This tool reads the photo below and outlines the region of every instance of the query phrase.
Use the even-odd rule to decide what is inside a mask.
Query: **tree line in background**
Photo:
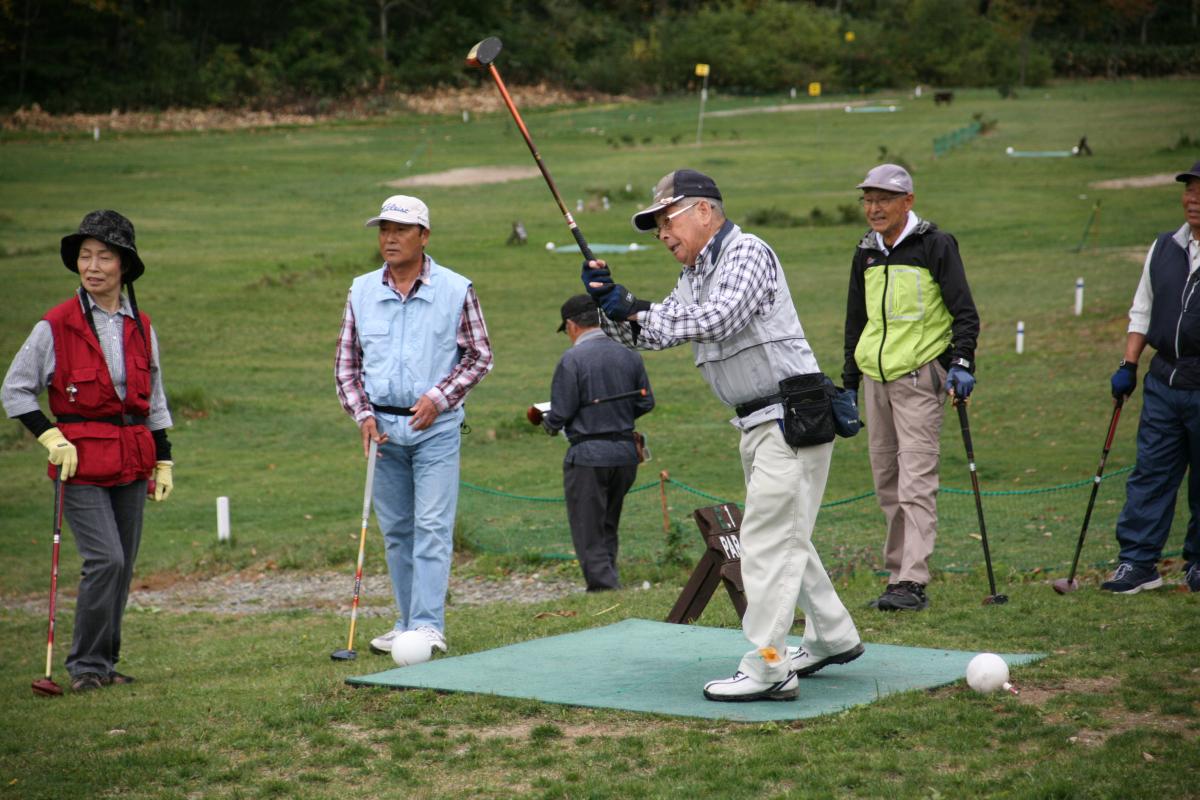
[[[0,108],[11,109],[35,103],[52,112],[127,110],[198,106],[270,108],[301,105],[316,109],[331,102],[388,91],[473,83],[481,78],[462,66],[468,48],[486,35],[500,36],[506,46],[500,63],[507,82],[552,84],[611,93],[662,93],[688,88],[696,62],[712,64],[710,85],[727,92],[774,92],[819,81],[832,90],[855,91],[911,85],[1015,87],[1040,84],[1052,77],[1151,76],[1200,72],[1200,0],[724,0],[489,0],[0,0]]]

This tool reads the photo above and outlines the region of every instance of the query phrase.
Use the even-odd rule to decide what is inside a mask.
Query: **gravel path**
[[[333,610],[343,616],[349,616],[353,590],[353,576],[335,572],[313,573],[272,571],[224,575],[201,580],[182,580],[160,587],[135,579],[127,608],[179,613],[204,612],[220,614],[246,614],[293,610]],[[537,603],[584,591],[582,580],[543,577],[534,573],[493,578],[450,576],[448,608],[483,605],[496,602]],[[358,612],[360,617],[390,617],[394,615],[390,581],[386,575],[364,576]],[[13,598],[0,598],[0,609],[45,613],[47,600],[45,594]],[[60,589],[59,609],[74,609],[74,586]]]

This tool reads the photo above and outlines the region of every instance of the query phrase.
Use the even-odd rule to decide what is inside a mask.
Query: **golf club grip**
[[[574,224],[572,219],[571,231],[583,256],[588,262],[595,261],[596,259],[577,224]]]
[[[960,426],[965,448],[969,461],[972,462],[971,469],[973,476],[975,471],[972,439],[970,433],[969,423],[965,401],[960,401],[956,405],[960,422]]]

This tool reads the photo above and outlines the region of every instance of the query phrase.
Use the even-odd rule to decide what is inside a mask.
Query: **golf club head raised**
[[[1009,597],[1003,594],[990,595],[983,600],[983,605],[1000,605],[1007,604]]]
[[[1065,579],[1059,579],[1053,582],[1052,587],[1056,593],[1061,595],[1076,591],[1078,588],[1078,582],[1073,579],[1069,580],[1064,578]]]
[[[51,697],[61,696],[63,692],[62,688],[52,680],[48,678],[44,678],[33,681],[31,688],[36,695]]]
[[[497,37],[488,37],[471,48],[466,58],[466,63],[473,67],[483,67],[492,63],[501,51],[502,47],[501,40]]]
[[[331,660],[338,661],[351,661],[356,660],[357,655],[355,650],[341,649],[333,652],[330,656]]]

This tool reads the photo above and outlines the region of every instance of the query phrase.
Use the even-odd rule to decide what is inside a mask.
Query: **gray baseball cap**
[[[899,165],[885,163],[877,166],[870,170],[863,182],[857,185],[857,189],[876,189],[907,194],[913,193],[913,184],[909,172]]]
[[[655,230],[654,215],[685,197],[698,197],[711,198],[721,201],[722,196],[714,180],[705,174],[689,169],[680,169],[667,174],[655,186],[652,204],[634,215],[632,219],[633,228],[643,232]]]

